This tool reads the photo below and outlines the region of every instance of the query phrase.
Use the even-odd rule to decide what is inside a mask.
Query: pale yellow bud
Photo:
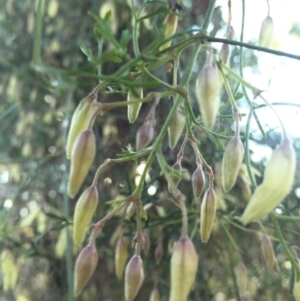
[[[176,112],[174,116],[168,129],[169,146],[172,150],[176,147],[177,143],[181,136],[185,125],[185,117],[183,112],[182,109],[179,108]]]
[[[247,285],[248,279],[247,274],[247,270],[245,266],[242,262],[238,262],[240,263],[235,267],[235,271],[237,283],[240,293],[243,294],[246,292]]]
[[[236,136],[231,139],[227,145],[226,150],[225,148],[222,164],[222,185],[225,192],[227,192],[231,190],[235,183],[243,160],[244,154],[244,149],[243,144],[239,136]]]
[[[220,99],[221,83],[219,75],[217,69],[210,64],[206,64],[200,72],[197,79],[195,90],[195,92],[200,109],[203,121],[205,126],[210,129],[214,126],[217,114],[220,104]]]
[[[137,119],[142,103],[139,103],[135,104],[129,104],[127,107],[128,119],[130,123],[132,123]],[[138,88],[134,90],[129,90],[128,93],[127,99],[128,101],[135,100],[143,98],[143,90],[142,88]]]
[[[192,241],[187,237],[181,237],[176,244],[171,260],[171,288],[169,301],[186,301],[189,294],[194,283],[198,267],[198,256]]]
[[[98,192],[97,188],[92,186],[86,189],[82,194],[76,204],[74,213],[73,230],[73,239],[75,244],[81,245],[85,237],[86,233],[88,229],[98,204]]]
[[[120,280],[123,278],[123,274],[125,266],[126,263],[129,255],[128,252],[128,241],[126,238],[122,237],[118,240],[118,241],[116,245],[115,254],[115,272],[118,279]]]
[[[142,284],[144,277],[144,275],[143,262],[140,256],[136,255],[134,255],[127,264],[125,272],[125,297],[126,301],[133,301],[137,294]]]
[[[166,39],[172,36],[173,36],[176,31],[178,23],[178,15],[177,15],[174,13],[170,14],[168,14],[165,19],[163,25],[164,23],[165,29],[164,34],[164,38]],[[171,40],[160,46],[159,50],[161,51],[167,48],[171,45],[172,41],[173,40]]]
[[[295,150],[288,139],[284,139],[281,145],[273,151],[271,158],[267,165],[265,170],[263,183],[256,189],[249,202],[241,218],[241,222],[244,224],[259,220],[270,212],[284,199],[291,189],[293,184],[296,166],[296,161]]]
[[[216,211],[217,202],[216,199],[216,195],[213,189],[209,188],[205,193],[201,206],[201,215],[200,220],[201,224],[200,227],[200,234],[202,242],[206,243],[208,240],[210,236],[214,222]]]
[[[297,278],[295,270],[294,272],[295,276],[294,277],[295,281],[294,279],[293,292],[293,294],[296,301],[300,301],[300,278],[297,282]],[[298,264],[300,268],[300,266],[299,261],[298,259]]]
[[[160,299],[159,292],[157,288],[153,288],[151,292],[149,301],[159,301]]]
[[[259,46],[263,47],[267,47],[267,48],[271,46],[273,42],[274,36],[274,30],[273,19],[269,16],[265,18],[262,23],[259,36]]]
[[[69,196],[73,198],[77,193],[81,186],[92,164],[95,156],[96,150],[96,144],[95,137],[92,130],[85,130],[78,136],[76,140],[72,149],[70,171],[69,177],[68,190]]]

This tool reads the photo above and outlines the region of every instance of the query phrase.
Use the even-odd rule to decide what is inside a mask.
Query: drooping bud
[[[182,171],[182,167],[181,163],[177,161],[172,167],[175,171],[181,172]],[[174,176],[172,176],[172,179],[175,187],[177,187],[181,180],[181,178]],[[171,186],[169,182],[168,187],[168,189],[171,194],[173,192],[172,185]]]
[[[16,284],[19,273],[19,269],[15,261],[13,254],[10,250],[6,249],[2,249],[4,250],[1,253],[0,259],[1,267],[1,271],[3,275],[3,289],[4,291],[13,290],[15,289]]]
[[[140,256],[136,255],[134,255],[127,264],[125,272],[125,297],[126,301],[133,301],[137,294],[142,284],[144,277],[144,275],[143,262]]]
[[[246,292],[248,278],[247,274],[247,270],[245,266],[242,262],[238,262],[240,263],[235,267],[235,271],[237,283],[240,293],[243,294]]]
[[[192,176],[192,182],[193,194],[195,198],[199,198],[201,195],[205,186],[205,176],[201,165],[198,165]]]
[[[218,71],[212,64],[212,53],[209,53],[207,61],[205,65],[198,75],[195,88],[195,92],[200,109],[203,121],[205,126],[209,129],[213,127],[215,123],[216,117],[220,104],[220,94],[222,83],[220,79]]]
[[[186,301],[187,298],[194,283],[198,267],[198,256],[192,241],[187,237],[181,237],[176,244],[171,260],[171,288],[169,301]]]
[[[65,254],[67,246],[67,231],[69,231],[70,230],[66,227],[64,228],[62,228],[58,236],[58,238],[55,247],[55,257],[58,258],[62,258]]]
[[[201,214],[200,221],[201,223],[200,234],[202,242],[206,243],[209,239],[214,222],[216,212],[216,208],[217,204],[215,191],[211,188],[210,188],[205,192],[201,206]]]
[[[226,43],[223,43],[221,48],[220,55],[221,58],[223,63],[226,64],[228,63],[231,52],[230,49],[230,45]],[[232,26],[229,26],[227,30],[226,37],[227,39],[232,40],[234,39],[234,30]]]
[[[143,236],[144,242],[143,249],[144,253],[146,256],[149,255],[150,247],[151,243],[149,233],[149,229],[145,229],[143,232]]]
[[[91,118],[95,111],[96,111],[97,107],[92,105],[94,102],[95,104],[97,100],[96,96],[87,96],[81,100],[73,114],[71,121],[70,128],[68,134],[67,142],[66,147],[66,156],[69,160],[71,157],[72,150],[77,137],[87,128]]]
[[[157,288],[153,288],[151,292],[149,301],[159,301],[160,299],[159,292]]]
[[[274,36],[274,30],[273,19],[269,16],[267,16],[263,21],[261,27],[259,37],[259,46],[263,47],[267,47],[267,48],[271,46],[273,42]]]
[[[178,15],[174,14],[178,11],[175,8],[175,13],[168,14],[165,19],[163,23],[164,27],[165,25],[164,32],[164,38],[166,39],[172,36],[173,36],[176,31],[178,22]],[[161,51],[167,48],[171,45],[172,41],[173,40],[171,40],[160,46],[159,50]]]
[[[161,261],[163,257],[164,252],[162,243],[160,242],[159,242],[155,249],[155,253],[154,254],[156,263],[159,264]]]
[[[235,183],[243,160],[244,154],[244,149],[243,144],[239,136],[235,136],[230,140],[225,149],[222,164],[222,185],[225,192],[227,192],[231,190]]]
[[[297,282],[297,279],[296,275],[294,277],[293,293],[293,295],[296,301],[300,301],[300,278]],[[297,262],[298,260],[298,265],[300,268],[300,263],[298,258]],[[294,274],[296,274],[296,273],[294,270]]]
[[[268,214],[271,211],[284,199],[291,189],[293,184],[296,166],[296,159],[295,150],[288,139],[284,139],[279,147],[273,151],[271,158],[266,167],[264,174],[264,179],[262,184],[258,186],[251,198],[241,218],[241,222],[245,225],[253,221],[256,221]]]
[[[115,272],[118,279],[120,280],[123,278],[123,274],[125,266],[126,263],[129,255],[128,252],[128,241],[126,238],[122,237],[118,240],[118,241],[116,245],[115,252]]]
[[[93,131],[88,129],[82,132],[77,138],[73,147],[71,157],[71,162],[68,189],[69,196],[73,198],[77,193],[81,186],[89,170],[94,159],[96,150],[96,146],[95,137]]]
[[[135,104],[130,104],[127,106],[128,118],[129,122],[132,123],[137,119],[142,103],[139,103]],[[138,88],[134,90],[129,90],[128,93],[127,99],[128,101],[135,100],[143,98],[143,90],[142,88]]]
[[[185,124],[185,117],[183,112],[181,108],[179,108],[174,115],[172,120],[168,129],[169,145],[169,146],[172,150],[176,147],[177,143],[180,138],[184,128]]]
[[[94,272],[97,265],[98,260],[98,256],[96,248],[94,242],[89,244],[83,249],[82,250],[78,256],[75,264],[74,277],[74,292],[75,296],[78,296],[86,285],[90,279]]]
[[[274,252],[272,243],[269,237],[265,233],[262,237],[261,241],[261,245],[262,249],[263,259],[266,270],[270,272],[278,269],[278,266],[276,258]]]
[[[145,148],[152,142],[154,135],[154,128],[152,124],[153,123],[144,123],[139,129],[136,135],[136,150],[138,151]]]
[[[92,186],[84,191],[80,197],[76,204],[74,213],[73,230],[73,239],[75,244],[81,245],[84,239],[89,226],[98,204],[98,191],[96,187]]]

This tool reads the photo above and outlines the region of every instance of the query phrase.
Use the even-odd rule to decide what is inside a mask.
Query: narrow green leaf
[[[139,22],[145,19],[150,18],[157,15],[162,14],[169,14],[171,12],[168,8],[164,7],[161,7],[159,8],[155,11],[142,17],[137,20],[137,22]]]

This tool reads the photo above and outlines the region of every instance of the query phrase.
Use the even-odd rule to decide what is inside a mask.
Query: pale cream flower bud
[[[198,267],[198,256],[192,241],[187,237],[181,237],[176,244],[171,260],[171,288],[169,301],[186,301],[189,294],[194,283]]]
[[[243,294],[246,292],[247,284],[248,281],[247,270],[245,266],[242,262],[238,262],[240,263],[235,267],[235,271],[237,283],[240,293]]]
[[[174,14],[176,13],[172,13],[167,15],[163,23],[165,27],[164,34],[164,38],[166,39],[172,36],[173,36],[176,31],[178,23],[178,15]],[[171,40],[160,46],[159,50],[161,51],[167,48],[171,45],[172,41],[173,40]]]
[[[267,47],[267,48],[271,46],[273,42],[274,36],[274,30],[273,19],[269,16],[267,16],[263,21],[261,27],[259,37],[259,46],[263,47]]]
[[[185,126],[185,117],[182,109],[180,107],[176,112],[174,116],[168,129],[169,147],[173,150],[176,146],[182,134],[183,130]]]
[[[125,266],[126,263],[129,255],[128,252],[128,241],[126,238],[122,237],[120,237],[116,245],[115,252],[115,272],[118,279],[120,280],[123,278],[123,274]]]
[[[294,277],[293,293],[293,295],[296,301],[300,301],[300,278],[298,282],[297,279],[296,275]],[[299,259],[298,261],[297,259],[298,263],[299,267],[300,267]],[[296,273],[294,270],[294,274],[296,274]]]
[[[136,255],[134,255],[127,264],[125,272],[125,297],[126,301],[133,301],[137,294],[142,284],[144,277],[144,275],[143,262],[140,256]]]
[[[151,292],[149,301],[159,301],[160,299],[159,292],[157,288],[153,288]]]
[[[284,199],[291,189],[293,184],[296,166],[296,159],[295,150],[288,139],[284,139],[279,147],[273,151],[271,158],[266,167],[264,174],[264,179],[262,184],[258,186],[251,198],[241,218],[241,222],[244,224],[259,220],[270,212]]]

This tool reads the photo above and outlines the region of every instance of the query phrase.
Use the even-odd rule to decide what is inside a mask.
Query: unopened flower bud
[[[80,253],[77,258],[75,265],[74,276],[74,292],[75,296],[78,296],[86,285],[90,279],[94,272],[97,265],[98,260],[98,256],[96,248],[94,243],[91,243],[86,246]]]
[[[71,157],[71,162],[68,189],[69,196],[73,198],[77,193],[83,182],[93,162],[95,156],[96,150],[96,145],[95,138],[94,134],[92,130],[85,130],[78,136],[73,147]]]
[[[247,270],[245,266],[242,262],[238,262],[240,263],[235,267],[235,271],[237,283],[240,293],[243,294],[246,292],[248,278],[247,274]]]
[[[180,138],[184,128],[185,124],[185,117],[183,112],[181,108],[179,108],[174,115],[172,120],[168,129],[169,145],[169,146],[172,150],[176,147],[177,143]]]
[[[170,301],[183,301],[187,300],[187,298],[194,283],[198,267],[198,256],[192,241],[187,237],[181,237],[176,244],[171,260],[171,282]]]
[[[210,188],[205,192],[201,206],[201,223],[200,234],[202,242],[206,243],[209,239],[214,222],[216,212],[216,208],[217,204],[215,191],[211,188]]]
[[[271,158],[266,167],[264,174],[264,179],[262,184],[258,186],[251,198],[241,218],[241,223],[246,224],[258,220],[266,215],[271,211],[284,199],[291,189],[293,184],[296,166],[296,159],[295,150],[288,139],[284,139],[279,147],[273,151]]]
[[[95,111],[96,111],[97,107],[91,104],[96,103],[97,98],[94,96],[87,96],[81,100],[73,114],[71,121],[70,128],[68,134],[67,142],[66,147],[66,156],[69,160],[71,157],[72,149],[74,145],[76,139],[80,134],[82,132],[86,129],[91,118]]]
[[[155,260],[158,265],[161,261],[164,253],[163,246],[161,242],[159,242],[155,249],[155,254],[154,252],[155,258]]]
[[[125,297],[126,301],[133,301],[137,294],[142,284],[144,277],[144,275],[143,262],[140,256],[136,255],[134,255],[127,264],[125,272]]]
[[[126,263],[129,255],[128,252],[128,241],[126,238],[122,237],[120,237],[116,245],[115,252],[115,272],[118,279],[120,280],[122,279],[125,266]]]
[[[274,37],[274,30],[273,19],[269,16],[267,16],[263,21],[261,27],[259,37],[259,46],[264,47],[269,47],[272,45]]]
[[[160,299],[159,292],[157,288],[153,288],[151,292],[149,301],[159,301]]]
[[[136,135],[136,150],[138,151],[147,147],[152,141],[154,137],[154,128],[152,124],[153,123],[146,123],[140,127]]]
[[[76,244],[81,245],[84,239],[89,226],[98,204],[98,191],[96,187],[91,186],[84,191],[80,197],[76,204],[74,213],[73,230],[73,239]]]
[[[205,176],[203,171],[202,166],[199,165],[194,172],[192,176],[192,182],[193,194],[195,198],[199,198],[201,195],[203,191],[205,184]]]
[[[133,215],[134,215],[135,211],[135,206],[134,202],[130,202],[126,209],[125,215],[125,219],[128,220],[130,220]]]
[[[262,237],[261,242],[262,251],[264,264],[267,271],[271,272],[272,271],[277,270],[277,262],[274,252],[272,243],[269,237],[265,233]]]
[[[130,104],[127,106],[128,118],[129,122],[132,123],[137,119],[142,103],[139,103],[135,104]],[[137,88],[139,89],[135,89],[135,91],[131,90],[129,90],[127,98],[128,101],[135,100],[143,98],[143,89],[141,88]]]
[[[240,169],[241,167],[244,155],[244,149],[243,144],[239,136],[235,136],[230,140],[225,149],[222,164],[222,185],[225,192],[227,192],[231,190],[235,183]]]
[[[293,291],[293,295],[296,301],[300,301],[300,279],[297,281],[296,271],[294,271],[294,280]],[[299,260],[297,260],[298,262],[298,266],[300,269],[300,264]]]
[[[166,39],[172,36],[173,36],[176,31],[178,22],[178,15],[174,14],[176,13],[170,13],[172,14],[168,14],[165,19],[163,25],[165,26],[164,33],[164,38]],[[172,41],[173,40],[171,40],[160,46],[159,50],[161,51],[167,48],[171,45]]]
[[[195,92],[200,109],[203,120],[205,126],[210,129],[214,126],[216,118],[217,113],[220,105],[220,93],[222,84],[220,79],[218,70],[213,66],[209,59],[208,61],[200,72],[197,79],[195,90]]]
[[[176,162],[172,167],[175,171],[181,172],[182,170],[182,166],[180,162]],[[179,186],[178,185],[181,180],[181,178],[174,176],[172,176],[172,179],[175,187]],[[169,182],[168,187],[168,189],[171,194],[173,191],[172,186]]]
[[[143,250],[145,255],[148,255],[149,253],[151,243],[149,233],[149,229],[147,229],[143,231],[143,237],[144,241]]]

